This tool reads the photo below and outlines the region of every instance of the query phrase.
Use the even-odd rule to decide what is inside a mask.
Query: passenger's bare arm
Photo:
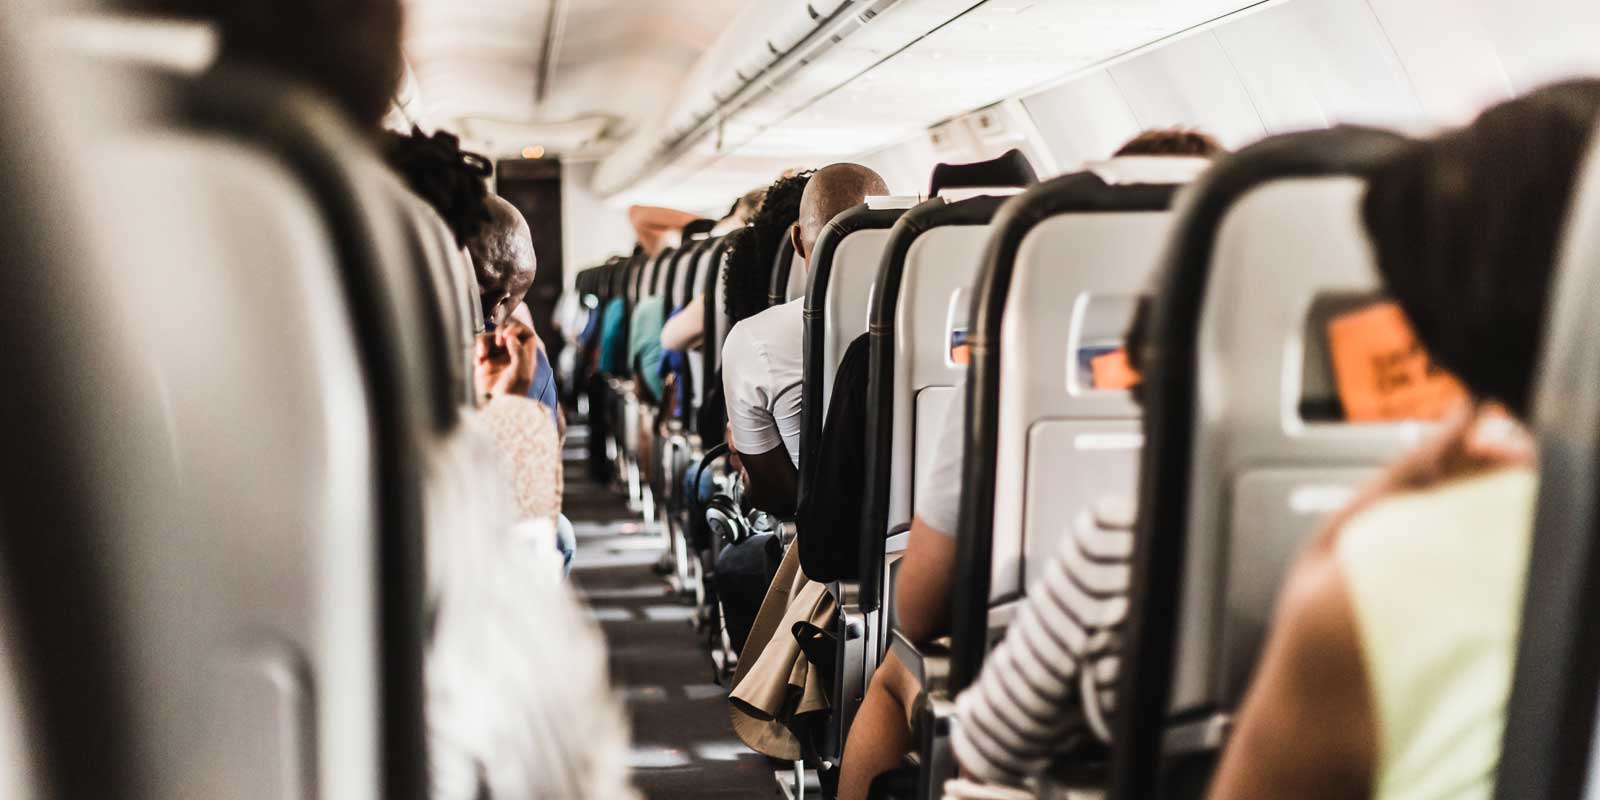
[[[906,552],[902,559],[896,586],[896,614],[901,632],[912,642],[923,643],[948,630],[956,544],[954,537],[931,527],[920,516],[913,519]]]
[[[681,230],[685,226],[699,218],[695,214],[666,208],[642,206],[635,206],[629,209],[628,216],[639,242],[650,256],[655,256],[663,249],[665,237],[672,232]]]
[[[762,454],[737,453],[737,460],[745,480],[746,496],[752,506],[781,517],[792,516],[797,508],[798,473],[785,447],[780,444],[777,448]]]
[[[1287,582],[1259,670],[1246,699],[1210,793],[1211,800],[1271,800],[1290,797],[1311,800],[1343,800],[1370,797],[1376,766],[1377,729],[1353,608],[1328,535],[1300,560]]]

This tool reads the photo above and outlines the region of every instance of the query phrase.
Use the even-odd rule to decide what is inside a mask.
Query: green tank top
[[[1534,472],[1524,469],[1506,469],[1383,501],[1348,522],[1337,543],[1338,561],[1350,595],[1363,648],[1379,736],[1375,798],[1382,800],[1423,800],[1491,797],[1499,754],[1520,620],[1537,487]]]

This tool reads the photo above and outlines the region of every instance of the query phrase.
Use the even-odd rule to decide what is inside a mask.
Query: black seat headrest
[[[992,160],[967,164],[939,164],[933,169],[928,197],[935,197],[944,189],[987,187],[1027,187],[1037,182],[1037,175],[1027,157],[1018,149],[1012,149]]]

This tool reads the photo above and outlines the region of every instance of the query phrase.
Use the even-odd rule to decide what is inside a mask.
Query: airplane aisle
[[[661,552],[654,536],[642,536],[639,516],[628,512],[622,497],[591,482],[583,458],[584,428],[573,425],[567,447],[565,509],[576,529],[579,545],[573,571],[574,582],[590,604],[609,642],[611,679],[624,698],[632,720],[635,783],[649,800],[777,797],[771,762],[744,746],[731,731],[724,688],[713,683],[711,662],[691,627],[692,606],[669,595],[667,585],[654,569]]]

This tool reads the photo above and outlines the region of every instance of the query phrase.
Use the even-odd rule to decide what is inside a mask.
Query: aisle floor
[[[667,584],[654,568],[661,554],[656,534],[642,530],[640,516],[628,513],[624,496],[589,482],[585,463],[570,459],[566,466],[565,511],[576,527],[579,545],[573,571],[574,582],[590,604],[609,642],[611,679],[626,701],[633,723],[632,765],[639,790],[650,800],[765,798],[778,796],[771,762],[742,745],[731,730],[725,689],[714,683],[711,663],[692,626],[692,603],[671,595]],[[582,430],[575,430],[568,448],[582,442]]]

